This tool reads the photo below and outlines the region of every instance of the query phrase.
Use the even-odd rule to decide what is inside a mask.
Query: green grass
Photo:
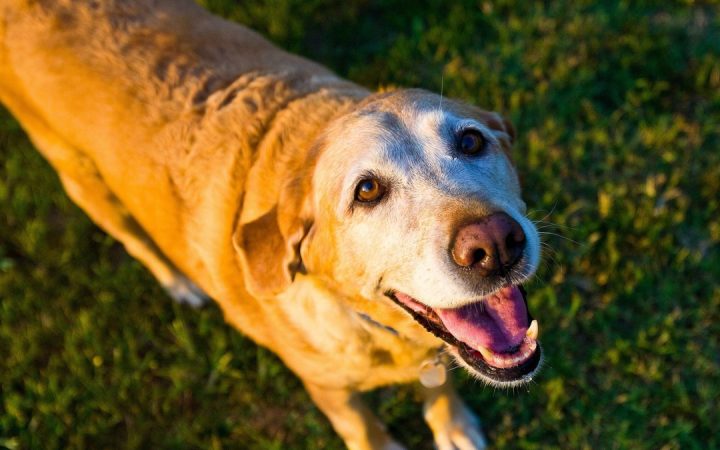
[[[531,308],[540,323],[548,364],[532,386],[513,392],[498,391],[456,374],[461,392],[483,419],[490,441],[499,448],[668,448],[701,449],[720,447],[720,30],[719,8],[710,2],[563,1],[543,3],[514,1],[449,3],[443,2],[280,0],[270,2],[206,0],[209,9],[255,28],[283,47],[317,60],[364,86],[420,86],[506,113],[519,129],[514,158],[523,179],[527,203],[541,226],[549,249],[537,280],[528,286]],[[54,173],[34,150],[15,121],[6,112],[0,113],[0,448],[342,448],[342,444],[291,373],[272,355],[228,327],[214,305],[198,311],[172,303],[146,272],[66,198]],[[412,388],[394,387],[368,396],[393,433],[412,448],[432,448]]]

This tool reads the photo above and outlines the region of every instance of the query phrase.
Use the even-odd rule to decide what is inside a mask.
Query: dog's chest
[[[440,344],[434,339],[418,339],[413,334],[407,335],[407,323],[384,323],[354,309],[314,280],[302,276],[294,282],[295,286],[276,300],[275,305],[283,305],[281,310],[272,311],[270,315],[275,323],[269,327],[275,335],[281,331],[284,336],[275,336],[275,341],[283,343],[274,349],[292,369],[300,373],[322,374],[328,384],[353,385],[363,390],[387,384],[414,380],[418,378],[423,363],[436,355]]]

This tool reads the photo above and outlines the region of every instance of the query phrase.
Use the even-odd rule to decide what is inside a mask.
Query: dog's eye
[[[458,150],[462,153],[469,156],[475,156],[481,153],[485,148],[486,142],[483,136],[479,131],[471,129],[467,129],[462,131],[458,139]]]
[[[375,178],[368,178],[360,181],[356,188],[355,195],[355,199],[360,202],[375,202],[381,199],[386,192],[386,188]]]

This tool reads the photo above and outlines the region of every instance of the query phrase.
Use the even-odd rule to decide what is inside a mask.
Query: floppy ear
[[[310,221],[301,217],[305,200],[296,193],[301,189],[294,190],[286,189],[277,205],[260,217],[248,223],[238,224],[233,236],[233,245],[238,253],[246,288],[251,295],[261,298],[272,297],[284,291],[292,282],[297,271],[301,270],[300,245],[310,228]]]
[[[509,150],[513,143],[516,136],[514,127],[511,122],[498,113],[494,112],[484,111],[481,115],[483,122],[489,126],[492,129],[505,134],[501,137],[507,147],[506,150]]]
[[[515,128],[511,122],[507,119],[504,117],[502,117],[502,123],[504,127],[505,133],[508,135],[511,146],[514,142],[516,138],[516,132]]]
[[[478,115],[480,120],[491,129],[496,132],[495,135],[498,139],[506,156],[513,162],[512,153],[512,149],[516,136],[515,129],[511,122],[498,113],[490,111],[481,111]]]

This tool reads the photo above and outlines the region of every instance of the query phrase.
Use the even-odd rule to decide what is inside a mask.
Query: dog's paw
[[[182,275],[178,275],[171,281],[163,286],[170,296],[177,302],[181,304],[186,304],[194,308],[198,308],[206,304],[211,299],[205,292],[189,279]]]
[[[481,428],[479,420],[464,404],[460,411],[456,411],[452,420],[439,429],[434,429],[434,437],[437,450],[482,450],[487,449],[487,442]]]

